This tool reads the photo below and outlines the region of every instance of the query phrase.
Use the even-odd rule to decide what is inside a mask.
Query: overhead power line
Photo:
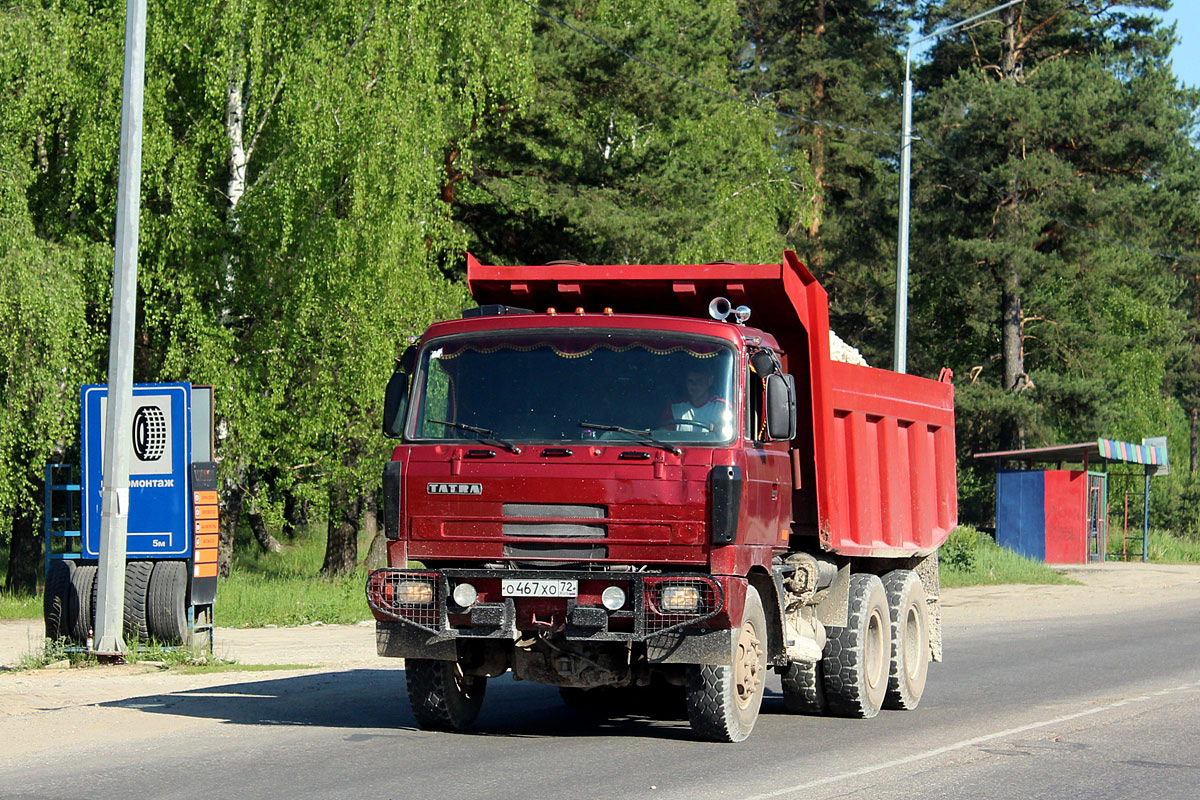
[[[900,140],[898,133],[858,127],[809,117],[762,105],[752,100],[710,87],[627,51],[608,41],[570,23],[529,0],[518,0],[536,13],[573,32],[632,61],[679,82],[714,96],[770,114],[828,128]],[[953,165],[963,174],[973,177],[992,190],[1035,213],[1094,240],[1130,251],[1174,261],[1200,262],[1200,256],[1167,252],[1144,248],[1110,237],[1046,211],[1038,206],[1012,194],[989,180],[976,170],[944,152],[922,137],[915,137],[935,155]]]

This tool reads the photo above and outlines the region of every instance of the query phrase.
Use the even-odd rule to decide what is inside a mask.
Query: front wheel
[[[730,666],[692,665],[687,669],[686,696],[688,716],[693,732],[705,740],[723,742],[741,742],[749,736],[758,717],[764,692],[767,667],[767,631],[765,614],[757,591],[748,585],[742,624],[734,632],[732,662]]]
[[[457,662],[421,659],[406,659],[405,668],[407,689],[413,713],[420,727],[427,730],[460,731],[469,728],[478,716],[486,690],[486,677],[465,675]]]

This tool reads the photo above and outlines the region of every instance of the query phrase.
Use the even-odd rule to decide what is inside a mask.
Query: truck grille
[[[586,523],[525,521],[527,522],[507,522],[502,525],[502,535],[516,537],[535,537],[593,539],[608,537],[608,530],[605,524]],[[502,508],[504,517],[530,519],[574,519],[587,520],[607,518],[607,508],[603,506],[505,503]]]

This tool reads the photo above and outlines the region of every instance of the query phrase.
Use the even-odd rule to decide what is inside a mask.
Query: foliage
[[[1043,563],[1031,560],[997,545],[993,539],[968,526],[961,526],[953,532],[947,542],[939,552],[940,579],[942,587],[951,588],[976,585],[1013,584],[1052,584],[1077,583]]]
[[[970,572],[975,567],[976,551],[983,545],[983,536],[974,528],[970,526],[958,526],[949,536],[938,552],[939,565],[946,569],[964,572]]]
[[[493,263],[542,263],[572,258],[589,263],[692,263],[723,259],[777,261],[784,244],[782,232],[805,211],[809,177],[805,165],[778,151],[771,115],[748,108],[732,97],[738,20],[731,0],[656,0],[650,3],[619,2],[547,3],[549,11],[635,57],[701,85],[688,85],[541,16],[534,18],[532,51],[535,86],[531,102],[502,126],[492,125],[475,151],[447,153],[448,184],[444,193],[477,256]]]
[[[371,618],[363,592],[367,572],[361,567],[352,573],[334,578],[314,578],[322,563],[325,544],[320,525],[312,525],[298,531],[295,537],[279,553],[264,553],[249,540],[240,541],[235,549],[234,568],[230,577],[220,582],[217,602],[214,608],[215,623],[222,627],[260,627],[265,625],[350,624]],[[360,550],[370,544],[364,539],[360,541]]]
[[[887,265],[895,264],[897,174],[895,170],[900,111],[897,103],[903,71],[902,44],[909,12],[901,4],[879,0],[799,0],[740,0],[744,37],[739,66],[739,83],[757,102],[778,110],[776,146],[791,158],[805,163],[813,173],[813,189],[803,218],[793,218],[787,232],[788,245],[796,250],[829,292],[832,324],[841,336],[864,352],[871,364],[888,361],[894,288]]]

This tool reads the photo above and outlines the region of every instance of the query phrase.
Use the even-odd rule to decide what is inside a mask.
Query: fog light
[[[673,612],[695,612],[700,606],[700,592],[697,587],[686,585],[669,585],[663,587],[661,591],[661,606],[664,611]]]
[[[614,611],[618,610],[624,606],[626,602],[626,594],[622,589],[616,586],[609,586],[603,590],[601,598],[603,606],[610,611]]]
[[[427,605],[433,603],[433,588],[431,584],[423,582],[407,581],[395,585],[393,595],[395,602],[405,605]]]
[[[478,598],[478,593],[473,585],[464,582],[456,585],[452,593],[452,598],[457,605],[464,608],[468,608],[474,605]]]

